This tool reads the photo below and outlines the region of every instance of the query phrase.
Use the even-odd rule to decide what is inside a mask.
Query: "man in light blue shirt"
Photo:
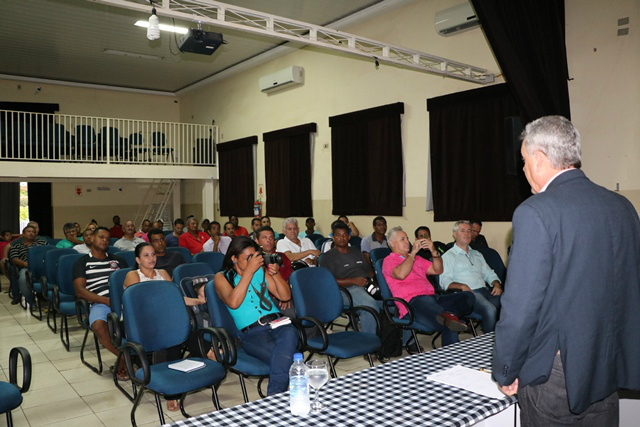
[[[500,307],[500,296],[503,291],[501,282],[495,272],[489,267],[481,253],[470,248],[472,226],[469,221],[462,220],[455,223],[453,229],[453,234],[456,244],[442,256],[444,271],[440,276],[440,283],[443,289],[454,289],[473,292],[476,297],[473,312],[482,316],[482,328],[485,333],[494,331]],[[487,287],[485,283],[489,283],[492,287]]]

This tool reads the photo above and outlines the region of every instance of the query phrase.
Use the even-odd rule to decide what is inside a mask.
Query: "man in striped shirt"
[[[8,259],[19,268],[18,278],[18,282],[11,283],[13,299],[11,303],[13,305],[20,303],[21,294],[30,300],[31,296],[26,294],[27,291],[26,274],[28,270],[28,252],[29,248],[35,246],[46,245],[45,239],[38,239],[35,226],[27,225],[23,230],[22,242],[12,242],[11,247],[8,253]]]
[[[109,288],[108,280],[112,272],[119,269],[128,267],[126,261],[119,257],[111,255],[106,252],[109,246],[110,232],[108,228],[101,226],[94,230],[92,244],[90,253],[78,259],[74,265],[73,269],[74,285],[77,297],[89,301],[91,305],[89,317],[89,324],[103,346],[117,356],[118,351],[112,344],[109,336],[107,324],[107,316],[110,311]]]

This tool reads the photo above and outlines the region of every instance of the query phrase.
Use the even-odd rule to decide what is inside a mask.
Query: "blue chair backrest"
[[[290,278],[290,282],[292,289],[292,294],[296,309],[296,313],[300,316],[309,316],[315,318],[323,323],[329,323],[336,319],[341,313],[343,309],[343,304],[341,294],[334,276],[328,269],[321,267],[305,268],[294,271]]]
[[[162,132],[153,132],[152,137],[152,142],[153,146],[164,146],[166,143],[166,138],[164,133]]]
[[[331,240],[331,238],[320,238],[322,239],[317,239],[314,243],[316,247],[318,250],[322,250],[322,247],[325,242]]]
[[[172,282],[156,280],[139,283],[124,290],[122,297],[123,315],[125,322],[125,333],[127,340],[140,343],[147,352],[152,352],[177,346],[186,341],[190,332],[190,325],[189,316],[185,306],[183,296],[179,289]]]
[[[211,325],[213,327],[221,327],[226,329],[228,333],[234,336],[240,336],[240,332],[237,328],[234,321],[225,304],[218,296],[215,289],[214,281],[210,281],[205,287],[205,293]]]
[[[391,250],[388,248],[377,248],[372,250],[371,250],[369,254],[371,261],[372,265],[375,265],[377,261],[384,258],[390,254]]]
[[[361,238],[357,236],[351,236],[349,242],[349,244],[353,247],[355,247],[360,248],[361,244],[362,238]]]
[[[31,273],[33,277],[34,282],[40,282],[41,277],[45,275],[45,256],[48,251],[55,250],[55,246],[45,245],[40,246],[33,246],[28,249],[28,269]]]
[[[173,232],[173,230],[163,230],[164,235],[167,236]]]
[[[143,143],[143,138],[141,134],[139,133],[131,133],[129,136],[129,141],[131,145],[142,145]]]
[[[96,135],[95,131],[92,126],[88,125],[76,125],[76,138],[81,144],[94,143],[96,140]]]
[[[212,267],[208,263],[198,262],[194,263],[183,264],[178,266],[174,269],[172,278],[174,283],[179,287],[181,282],[184,278],[193,277],[198,277],[207,275],[211,275],[215,274]]]
[[[111,254],[112,255],[116,253],[121,251],[120,249],[112,245],[109,245],[107,249],[107,253]]]
[[[392,294],[389,288],[385,278],[383,274],[382,270],[384,259],[379,259],[374,265],[376,276],[380,290],[382,298],[384,299],[391,298]]]
[[[189,250],[186,248],[179,246],[175,247],[167,247],[166,250],[169,251],[176,251],[182,254],[185,260],[185,262],[190,263],[193,261],[192,256]]]
[[[197,254],[193,256],[193,262],[202,262],[207,263],[212,266],[214,273],[216,273],[220,271],[222,267],[223,262],[225,255],[221,253],[215,252],[203,252]]]
[[[483,255],[489,267],[491,267],[500,279],[503,284],[504,284],[506,277],[506,268],[498,252],[491,248],[481,248],[477,250]]]
[[[54,249],[46,252],[44,259],[44,270],[47,281],[49,287],[57,283],[57,273],[59,258],[64,255],[77,254],[78,252],[71,248],[58,249],[54,247]]]
[[[120,318],[122,311],[122,295],[124,291],[124,284],[125,278],[128,272],[132,271],[132,268],[124,268],[114,271],[109,277],[109,291],[110,307],[112,312],[113,312]]]
[[[118,256],[124,259],[129,267],[134,267],[135,263],[136,263],[135,258],[135,251],[120,251],[113,254],[114,256]]]
[[[105,143],[108,141],[112,145],[119,140],[119,132],[117,128],[104,126],[103,128],[102,126],[101,136],[102,142]]]
[[[73,283],[73,266],[78,259],[84,256],[83,254],[76,253],[60,256],[58,263],[56,283],[59,288],[61,293],[69,295],[75,295],[75,289]]]
[[[109,240],[109,246],[114,246],[115,244],[119,239],[120,238],[111,237]]]
[[[47,244],[55,247],[62,239],[50,238],[49,239]]]

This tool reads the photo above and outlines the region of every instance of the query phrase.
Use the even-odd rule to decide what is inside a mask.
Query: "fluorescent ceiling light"
[[[167,31],[176,33],[181,34],[185,34],[189,31],[188,30],[187,28],[177,27],[163,24],[159,24],[159,27],[161,31]],[[137,22],[133,25],[141,27],[148,28],[150,22],[141,20]]]
[[[103,52],[107,54],[111,54],[131,57],[138,58],[157,60],[161,60],[165,57],[161,56],[153,55],[131,52],[112,49],[105,49]]]

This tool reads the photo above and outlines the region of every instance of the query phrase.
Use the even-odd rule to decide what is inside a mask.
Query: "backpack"
[[[381,341],[381,346],[378,352],[378,359],[381,360],[399,356],[401,355],[403,350],[402,337],[403,329],[393,326],[384,313],[380,317],[381,329],[380,333]]]

